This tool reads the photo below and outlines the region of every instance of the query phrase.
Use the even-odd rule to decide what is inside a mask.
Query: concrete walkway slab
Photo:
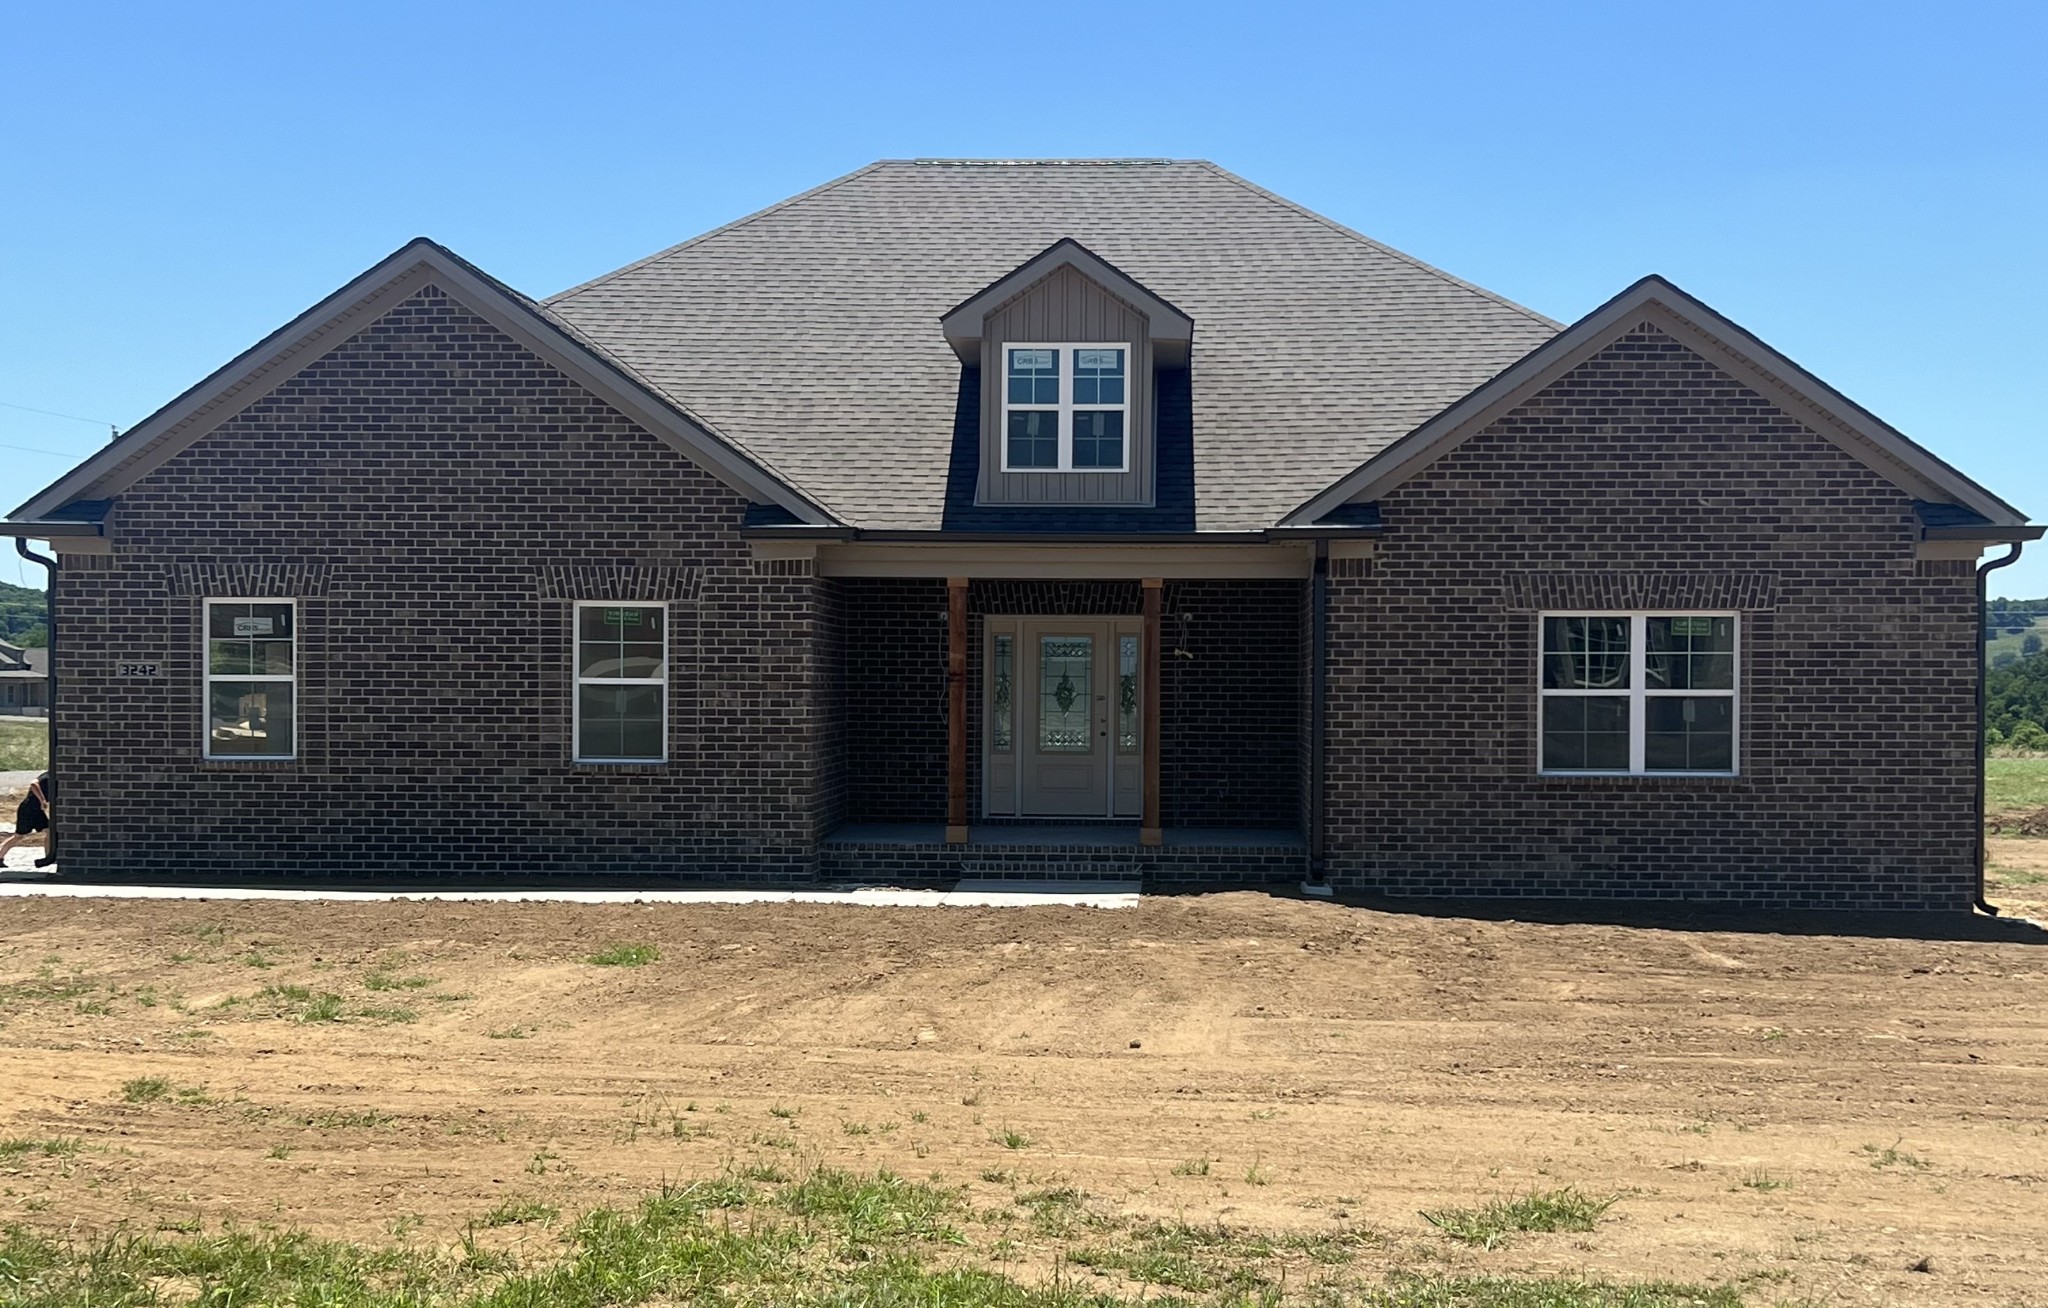
[[[459,888],[372,890],[79,884],[11,870],[0,877],[0,898],[54,898],[188,901],[374,902],[407,900],[500,903],[643,904],[835,904],[864,907],[1083,907],[1110,909],[1135,908],[1140,897],[1135,883],[981,881],[959,883],[950,889],[883,886],[824,887],[816,889],[579,889],[525,888],[498,890]]]

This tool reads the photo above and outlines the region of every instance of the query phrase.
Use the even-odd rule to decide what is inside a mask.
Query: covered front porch
[[[1154,550],[1134,568],[1128,548],[1045,547],[975,555],[963,548],[883,551],[871,547],[819,554],[822,750],[818,797],[820,875],[835,879],[1031,878],[1214,881],[1298,881],[1309,868],[1314,761],[1311,670],[1313,553],[1301,548]]]

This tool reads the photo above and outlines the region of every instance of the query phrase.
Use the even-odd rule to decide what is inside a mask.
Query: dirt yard
[[[1240,893],[1146,900],[1137,911],[62,901],[0,902],[0,1223],[76,1233],[294,1226],[359,1240],[453,1239],[488,1212],[531,1202],[565,1212],[634,1202],[669,1179],[830,1165],[966,1183],[976,1202],[999,1206],[1025,1187],[1071,1186],[1107,1210],[1278,1232],[1371,1229],[1393,1263],[1492,1273],[1564,1272],[1734,1285],[1749,1303],[2048,1305],[2048,937],[2019,925],[1977,940],[1886,939],[1437,918]],[[1590,1235],[1520,1235],[1492,1250],[1450,1242],[1418,1212],[1567,1186],[1617,1201]]]

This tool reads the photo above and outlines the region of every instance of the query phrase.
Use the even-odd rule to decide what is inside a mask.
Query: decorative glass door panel
[[[1093,618],[1033,618],[993,615],[989,618],[983,681],[988,727],[982,742],[983,814],[989,817],[1137,817],[1141,804],[1139,620],[1136,616]]]
[[[1091,754],[1097,748],[1096,713],[1093,670],[1095,641],[1092,636],[1046,635],[1039,638],[1038,752]]]

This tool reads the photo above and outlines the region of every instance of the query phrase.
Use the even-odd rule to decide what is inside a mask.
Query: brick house
[[[781,880],[1027,875],[1309,881],[1387,895],[1686,899],[1767,905],[1967,910],[1977,896],[1979,556],[2039,535],[2022,514],[1680,289],[1651,276],[1567,327],[1450,277],[1202,162],[882,162],[545,301],[529,300],[428,240],[402,247],[17,509],[8,531],[53,542],[62,867],[88,877],[578,873]]]
[[[22,647],[0,640],[0,716],[39,716],[47,713],[48,667],[47,649]]]

